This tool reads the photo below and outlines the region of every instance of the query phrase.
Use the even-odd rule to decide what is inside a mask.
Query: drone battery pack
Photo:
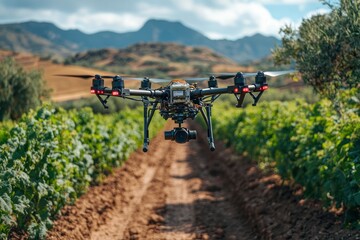
[[[170,100],[171,104],[175,104],[180,103],[184,104],[185,103],[190,103],[190,87],[188,83],[182,84],[184,83],[173,83],[170,87],[170,95],[171,99]]]

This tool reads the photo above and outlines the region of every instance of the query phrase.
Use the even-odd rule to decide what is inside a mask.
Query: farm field
[[[303,188],[282,180],[280,176],[270,171],[259,170],[256,157],[251,161],[231,148],[226,148],[218,139],[226,135],[225,131],[216,134],[217,152],[210,152],[207,145],[206,134],[197,123],[191,122],[187,127],[198,130],[198,140],[185,144],[178,144],[165,140],[161,130],[151,142],[149,153],[143,153],[139,150],[133,153],[123,166],[117,169],[99,184],[92,187],[72,205],[66,206],[55,220],[53,228],[47,235],[47,239],[312,239],[315,235],[316,239],[360,239],[359,231],[344,228],[344,215],[341,209],[325,210],[321,202],[310,200],[303,195]],[[52,100],[58,102],[90,97],[89,90],[91,80],[85,81],[80,79],[56,77],[57,74],[114,74],[84,67],[58,64],[37,59],[31,56],[18,55],[17,60],[26,68],[42,69],[49,88],[53,89]],[[12,231],[9,239],[26,239],[27,235],[20,232]],[[127,81],[127,87],[138,88],[139,82]],[[165,125],[165,130],[171,129],[174,124],[169,122]],[[142,119],[137,116],[136,121]]]
[[[342,229],[341,223],[334,213],[324,212],[318,202],[303,199],[300,188],[294,189],[282,183],[279,175],[261,172],[257,166],[248,159],[241,157],[231,149],[227,149],[218,141],[216,153],[211,153],[204,138],[205,134],[195,123],[190,122],[190,128],[197,128],[199,139],[186,144],[178,144],[163,140],[162,132],[153,139],[148,153],[137,151],[132,154],[124,166],[118,169],[100,185],[93,187],[72,206],[65,207],[62,211],[62,216],[55,221],[53,230],[48,233],[48,239],[315,239],[356,239],[360,237],[359,232],[352,230]],[[167,129],[172,126],[168,122]]]
[[[27,70],[35,69],[40,70],[43,74],[43,78],[46,82],[48,88],[52,89],[51,96],[52,101],[59,102],[79,99],[82,98],[91,97],[90,93],[91,79],[85,80],[74,78],[55,76],[61,74],[92,74],[109,75],[120,74],[122,73],[113,73],[80,66],[59,64],[46,60],[42,60],[37,56],[25,53],[16,53],[4,50],[0,50],[0,60],[4,57],[13,57],[16,61],[18,63]],[[126,87],[137,87],[140,83],[132,81],[126,81]],[[111,86],[111,79],[105,79],[105,85]]]

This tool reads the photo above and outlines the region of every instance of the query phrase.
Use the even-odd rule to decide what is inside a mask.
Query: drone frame
[[[215,151],[215,146],[211,116],[212,112],[213,103],[221,94],[234,94],[237,100],[236,107],[241,108],[247,92],[253,99],[253,106],[256,106],[264,91],[268,89],[268,85],[266,82],[266,72],[260,71],[256,73],[244,73],[239,72],[235,74],[231,73],[226,73],[215,76],[213,75],[208,78],[189,78],[184,81],[194,82],[203,81],[208,79],[208,88],[197,88],[195,84],[191,84],[190,97],[191,102],[197,105],[198,110],[201,114],[206,124],[210,151]],[[125,98],[133,100],[142,101],[144,109],[144,128],[143,151],[147,152],[150,141],[149,136],[149,127],[158,106],[163,100],[169,98],[170,91],[168,87],[155,89],[150,88],[152,80],[146,77],[141,80],[141,89],[133,89],[125,88],[124,79],[118,75],[116,76],[105,76],[105,78],[112,78],[112,88],[104,87],[104,76],[95,75],[92,84],[90,92],[96,95],[104,108],[108,108],[107,103],[108,99],[112,96]],[[224,80],[230,78],[234,78],[234,84],[230,86],[219,88],[217,84],[217,78]],[[179,124],[179,127],[173,130],[185,130],[180,126],[186,118],[194,118],[197,114],[197,112],[185,117],[172,118],[175,122]],[[245,76],[255,76],[255,83],[247,85],[245,83]],[[165,132],[165,139],[171,139],[171,135],[175,132]],[[168,117],[163,111],[162,115],[166,120]],[[155,81],[155,83],[163,82],[160,78]],[[182,143],[186,141],[176,139],[177,142]],[[141,97],[141,99],[134,99],[133,96]],[[210,97],[210,102],[204,99]],[[191,139],[196,138],[196,132],[195,135]],[[148,99],[156,99],[153,101]],[[170,80],[163,80],[170,82]]]

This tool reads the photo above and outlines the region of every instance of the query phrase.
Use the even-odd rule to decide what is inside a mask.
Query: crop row
[[[143,125],[141,109],[125,110],[119,113],[110,115],[96,115],[89,109],[67,111],[49,106],[45,106],[24,116],[9,132],[2,130],[0,152],[0,239],[6,239],[11,231],[25,230],[31,239],[45,239],[47,229],[51,226],[54,217],[64,205],[74,202],[77,197],[85,192],[90,185],[99,181],[115,167],[120,166],[127,158],[131,152],[138,148],[142,141],[142,131]],[[161,126],[162,121],[153,120],[151,132],[156,132]]]
[[[214,110],[214,128],[215,135],[224,140],[227,144],[233,146],[240,154],[246,154],[252,159],[257,161],[260,167],[271,167],[280,174],[282,178],[303,185],[305,196],[321,200],[325,206],[334,206],[345,209],[346,215],[346,220],[360,228],[360,131],[359,102],[357,98],[348,97],[348,104],[341,113],[334,110],[332,101],[323,100],[313,104],[307,104],[302,101],[282,102],[263,102],[256,107],[248,107],[243,110],[235,109],[225,105]]]

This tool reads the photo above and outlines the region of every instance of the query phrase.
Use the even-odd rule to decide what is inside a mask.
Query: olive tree
[[[314,88],[320,94],[333,100],[335,100],[340,89],[359,88],[360,84],[360,0],[340,0],[335,3],[331,3],[327,1],[321,1],[330,8],[330,12],[325,14],[318,14],[303,20],[299,28],[294,30],[291,26],[284,26],[280,31],[282,35],[282,46],[278,47],[274,50],[274,60],[276,64],[285,64],[295,60],[297,68],[302,75],[303,80]]]
[[[46,89],[45,84],[42,78],[41,72],[35,70],[27,72],[11,58],[5,58],[0,63],[0,120],[11,119],[16,119],[20,118],[22,114],[40,105],[43,100],[49,97],[49,90]]]

